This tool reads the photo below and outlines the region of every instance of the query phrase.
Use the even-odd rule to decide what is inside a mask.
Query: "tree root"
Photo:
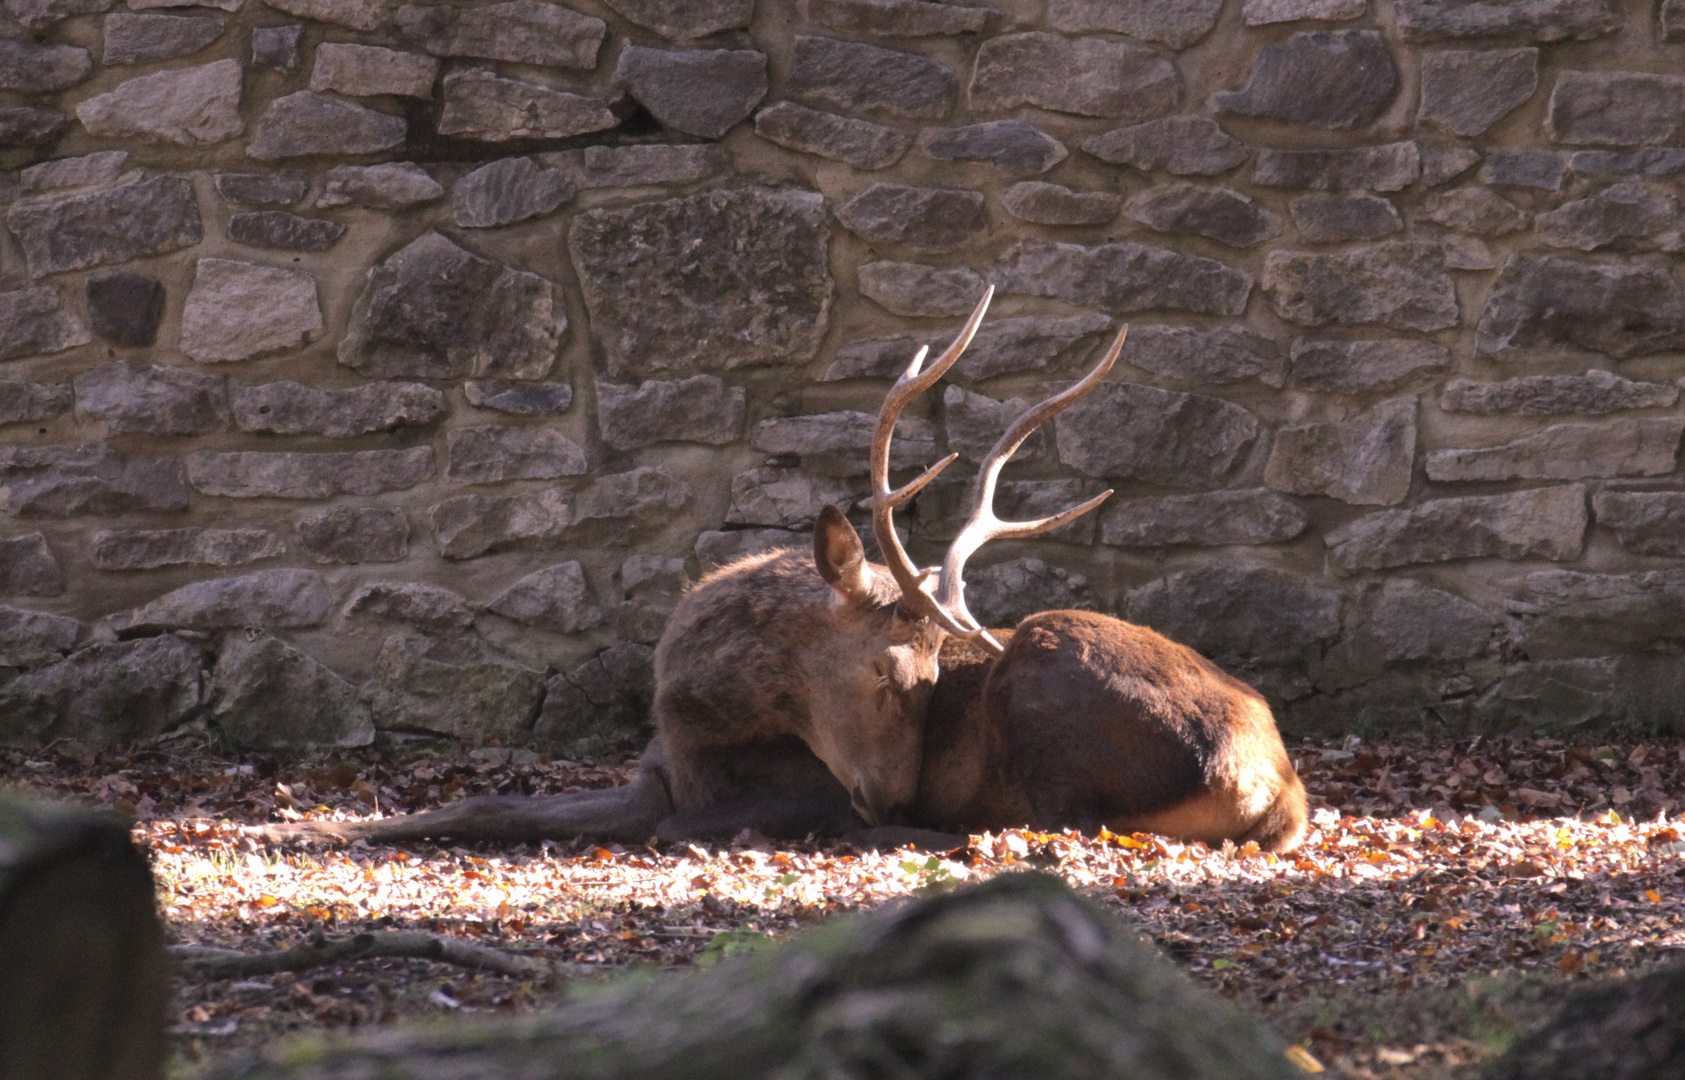
[[[347,938],[329,939],[319,934],[304,943],[285,950],[251,954],[229,949],[187,945],[170,946],[168,952],[178,964],[197,976],[218,979],[303,971],[338,963],[373,958],[422,959],[524,979],[564,978],[597,970],[592,966],[522,955],[478,945],[453,937],[417,932],[363,932]]]

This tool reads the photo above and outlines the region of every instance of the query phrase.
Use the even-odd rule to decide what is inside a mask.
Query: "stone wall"
[[[677,594],[711,564],[803,537],[825,501],[861,509],[867,418],[916,344],[945,342],[988,279],[999,290],[990,321],[948,383],[902,423],[896,463],[910,470],[951,449],[974,462],[1017,406],[1078,374],[1118,319],[1132,323],[1126,365],[1020,454],[1002,491],[1002,513],[1035,515],[1111,485],[1109,506],[1047,538],[985,549],[971,577],[972,608],[995,624],[1047,606],[1090,606],[1146,623],[1208,652],[1266,690],[1288,731],[1376,726],[1675,725],[1685,686],[1685,488],[1679,472],[1685,293],[1673,256],[1685,245],[1685,2],[1390,0],[595,0],[403,5],[369,0],[3,0],[0,76],[0,742],[102,743],[207,723],[242,746],[364,742],[380,728],[587,750],[643,721],[652,644]],[[934,560],[964,509],[964,482],[934,486],[907,517],[916,556]]]

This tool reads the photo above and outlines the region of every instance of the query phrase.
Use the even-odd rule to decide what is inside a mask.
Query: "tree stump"
[[[147,860],[130,841],[128,825],[121,818],[73,807],[33,802],[11,795],[0,795],[0,1077],[40,1080],[155,1080],[163,1076],[168,969]]]
[[[1167,1080],[1274,1080],[1303,1075],[1286,1059],[1281,1041],[1226,1002],[1200,988],[1056,879],[1027,873],[1007,875],[970,889],[823,926],[792,943],[682,975],[645,975],[550,1014],[499,1021],[393,1030],[361,1038],[288,1045],[222,1073],[243,1080],[389,1080],[447,1077],[458,1080],[522,1077],[661,1080],[769,1076],[787,1080],[968,1077],[1067,1080],[1136,1076]]]

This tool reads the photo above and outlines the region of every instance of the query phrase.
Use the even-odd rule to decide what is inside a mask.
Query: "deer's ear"
[[[816,519],[814,542],[815,563],[821,576],[844,601],[851,604],[862,604],[870,598],[870,587],[863,547],[855,530],[835,505],[825,505]]]

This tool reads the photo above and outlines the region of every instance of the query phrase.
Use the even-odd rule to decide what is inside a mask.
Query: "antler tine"
[[[929,574],[915,567],[893,529],[892,510],[906,503],[958,457],[953,454],[926,469],[918,478],[893,491],[889,485],[889,450],[895,426],[907,404],[934,385],[955,363],[976,334],[994,293],[991,284],[949,347],[936,360],[929,369],[920,371],[929,348],[921,348],[890,390],[880,410],[872,444],[870,464],[873,493],[873,531],[885,563],[902,590],[904,603],[912,610],[932,618],[950,632],[965,632],[964,628],[940,609],[924,586]]]
[[[968,627],[963,636],[980,637],[997,655],[1002,649],[969,612],[964,600],[963,566],[970,555],[991,539],[1024,537],[1057,528],[1096,507],[1113,493],[1109,490],[1063,512],[1032,521],[1010,522],[999,519],[992,509],[1000,471],[1009,458],[1033,431],[1089,393],[1112,368],[1122,349],[1129,327],[1124,325],[1098,363],[1080,381],[1060,393],[1025,410],[991,448],[980,467],[970,517],[950,545],[941,569],[935,601],[949,616]]]

